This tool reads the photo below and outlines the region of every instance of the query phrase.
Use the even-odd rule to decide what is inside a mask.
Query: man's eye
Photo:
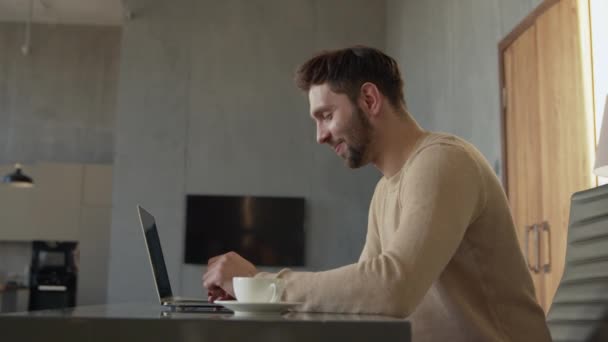
[[[331,120],[333,116],[333,113],[328,113],[330,114],[325,115],[324,119],[327,120]]]

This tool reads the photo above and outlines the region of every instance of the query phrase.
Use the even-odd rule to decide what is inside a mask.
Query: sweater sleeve
[[[304,311],[380,314],[402,317],[408,316],[416,307],[432,284],[439,276],[457,249],[468,227],[480,213],[484,204],[483,185],[478,164],[471,154],[462,147],[448,144],[434,144],[419,150],[410,162],[402,177],[399,190],[400,216],[398,227],[382,227],[382,231],[392,232],[389,242],[376,256],[364,251],[370,257],[364,257],[357,263],[322,272],[296,272],[285,269],[274,275],[266,274],[259,275],[282,278],[287,282],[283,300],[305,303],[299,308]]]

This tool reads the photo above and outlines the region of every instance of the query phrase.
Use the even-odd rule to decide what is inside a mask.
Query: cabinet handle
[[[528,268],[535,273],[540,273],[540,250],[539,246],[540,244],[538,224],[534,224],[526,227],[526,237],[525,241],[526,249],[526,260]],[[536,234],[536,264],[534,265],[530,264],[529,246],[530,232],[535,232]]]
[[[547,236],[546,243],[548,253],[546,261],[543,265],[543,272],[548,273],[550,273],[551,269],[551,259],[552,255],[551,244],[552,246],[551,237],[551,232],[549,223],[546,221],[541,222],[542,228],[542,232],[546,232]]]

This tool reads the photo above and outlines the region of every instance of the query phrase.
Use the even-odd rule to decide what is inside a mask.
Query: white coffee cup
[[[285,288],[284,281],[279,279],[258,278],[246,277],[233,277],[233,287],[237,301],[251,303],[272,303],[279,302]]]

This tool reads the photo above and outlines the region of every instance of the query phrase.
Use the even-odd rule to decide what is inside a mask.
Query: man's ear
[[[363,110],[371,116],[377,116],[381,111],[383,99],[382,95],[376,85],[370,82],[367,82],[361,85],[359,100],[359,104]]]

